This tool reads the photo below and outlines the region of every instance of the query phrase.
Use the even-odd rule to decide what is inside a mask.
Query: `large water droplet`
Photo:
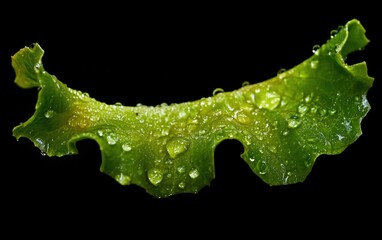
[[[199,171],[195,168],[193,169],[191,169],[189,173],[189,176],[193,179],[197,178],[199,175]]]
[[[176,137],[169,140],[166,145],[167,152],[168,152],[171,158],[174,158],[180,154],[186,151],[187,151],[188,148],[190,144],[190,142],[186,139],[180,137]]]
[[[185,187],[185,183],[183,182],[181,182],[178,184],[179,188],[183,188],[182,189]]]
[[[153,169],[148,170],[148,178],[151,183],[155,186],[156,186],[161,183],[161,182],[163,179],[163,174],[161,170],[153,168]]]

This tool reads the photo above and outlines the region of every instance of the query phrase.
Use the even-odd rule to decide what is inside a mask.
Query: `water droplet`
[[[161,170],[157,169],[153,168],[155,169],[152,169],[148,170],[148,178],[151,183],[155,186],[157,186],[163,179],[163,174]]]
[[[337,134],[338,140],[340,141],[345,138],[345,137],[339,134]]]
[[[312,52],[317,55],[318,55],[320,47],[321,46],[317,44],[312,47]]]
[[[125,152],[131,151],[132,148],[131,147],[128,143],[124,143],[122,146],[123,151],[127,151]]]
[[[283,98],[280,103],[280,106],[283,107],[287,105],[288,104],[288,100],[284,98]]]
[[[193,179],[197,178],[199,175],[199,171],[195,168],[193,169],[189,172],[189,176]]]
[[[320,109],[319,110],[319,114],[322,116],[326,115],[327,111],[327,110],[322,108]]]
[[[314,60],[312,61],[311,61],[310,65],[312,69],[317,69],[319,61],[318,60]]]
[[[224,93],[224,90],[221,88],[216,88],[213,92],[213,94],[214,96],[220,93]]]
[[[171,159],[167,159],[165,162],[166,164],[171,165],[173,164],[173,160]]]
[[[98,130],[97,133],[98,135],[102,137],[103,135],[103,131],[102,130]]]
[[[180,119],[182,119],[188,116],[188,114],[184,111],[179,111],[178,115]]]
[[[203,129],[199,131],[199,135],[204,135],[208,132],[204,129]]]
[[[180,173],[184,173],[186,169],[184,168],[186,167],[181,166],[177,168],[177,171]]]
[[[190,144],[190,142],[186,139],[180,137],[176,137],[169,140],[166,145],[167,152],[168,152],[171,158],[174,158],[180,154],[186,151],[187,151],[188,148]]]
[[[307,103],[311,101],[312,99],[313,94],[309,94],[311,95],[307,95],[304,99],[306,103],[307,101]]]
[[[341,45],[337,44],[336,44],[334,48],[334,50],[337,54],[338,53],[341,51]]]
[[[313,161],[312,160],[308,158],[308,160],[307,158],[304,162],[306,167],[308,168],[312,166]]]
[[[331,30],[330,34],[330,38],[334,38],[337,33],[338,33],[338,30],[336,29],[332,30]]]
[[[259,93],[257,96],[256,100],[256,104],[260,109],[263,108],[270,110],[274,110],[280,103],[281,102],[281,98],[279,94],[275,92],[267,92],[264,94]]]
[[[255,158],[249,158],[250,162],[254,162],[255,160]]]
[[[278,70],[277,75],[280,79],[283,79],[285,76],[286,69],[284,68],[282,68]]]
[[[154,161],[155,165],[157,165],[161,164],[162,160],[161,159],[157,159],[155,160]]]
[[[308,107],[306,105],[302,104],[298,106],[298,112],[302,115],[303,115],[308,111]]]
[[[49,119],[50,118],[52,118],[55,114],[56,113],[52,110],[48,110],[44,115],[45,117]]]
[[[119,107],[123,106],[121,102],[116,102],[114,105],[118,107]]]
[[[250,85],[250,82],[249,81],[245,81],[242,83],[242,87],[244,87]]]
[[[38,62],[35,66],[36,70],[39,71],[42,65],[41,62]]]
[[[249,115],[242,111],[236,111],[234,115],[234,117],[239,123],[244,124],[250,124],[254,121],[253,120],[252,116]]]
[[[178,184],[179,188],[183,188],[182,189],[185,187],[185,183],[183,182],[181,182]]]
[[[118,137],[115,133],[111,133],[107,136],[107,140],[108,144],[113,145],[117,143],[118,141]]]
[[[337,112],[336,111],[335,109],[331,109],[330,111],[329,109],[329,114],[332,115],[333,115]]]
[[[268,167],[265,161],[263,160],[264,161],[259,161],[256,165],[257,171],[258,169],[259,174],[263,175],[266,174],[266,173],[268,169]]]
[[[130,177],[125,175],[121,173],[122,174],[117,175],[116,178],[116,179],[120,184],[125,185],[129,185],[131,181],[131,178]]]
[[[47,156],[47,153],[44,151],[40,151],[40,154],[43,156]]]
[[[298,127],[301,123],[301,119],[298,116],[294,115],[295,116],[291,116],[288,120],[288,127],[290,128],[294,128]]]
[[[275,153],[277,152],[277,150],[276,146],[270,146],[269,149],[270,152]]]

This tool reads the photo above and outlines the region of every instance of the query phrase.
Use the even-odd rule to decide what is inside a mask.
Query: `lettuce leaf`
[[[38,43],[22,49],[12,56],[12,65],[16,73],[15,82],[21,88],[37,87],[39,91],[35,112],[28,120],[13,128],[13,136],[18,139],[24,137],[29,139],[47,156],[63,156],[77,153],[76,142],[83,139],[93,139],[99,144],[102,155],[101,171],[111,176],[122,185],[134,184],[143,188],[150,194],[158,198],[170,196],[181,193],[196,193],[211,182],[215,178],[214,159],[214,148],[225,139],[237,139],[243,144],[244,150],[241,156],[251,169],[265,182],[270,185],[284,185],[303,182],[311,171],[318,156],[322,154],[339,154],[362,135],[361,122],[371,108],[366,97],[374,79],[368,76],[365,62],[349,65],[345,62],[347,55],[364,48],[369,42],[365,35],[365,30],[358,20],[352,19],[325,43],[318,48],[310,58],[270,79],[259,83],[248,85],[234,91],[221,93],[194,101],[154,106],[139,105],[135,106],[110,105],[96,100],[86,93],[72,89],[45,70],[41,60],[45,52]]]

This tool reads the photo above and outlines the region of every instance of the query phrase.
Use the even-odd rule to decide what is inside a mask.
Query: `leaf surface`
[[[158,198],[183,193],[196,193],[211,182],[215,178],[214,161],[214,149],[224,139],[237,139],[243,144],[244,150],[241,156],[256,175],[269,185],[283,185],[303,182],[311,171],[317,157],[322,154],[339,154],[361,135],[361,122],[371,108],[366,97],[374,79],[368,76],[365,62],[349,65],[345,63],[346,55],[364,48],[369,42],[365,35],[365,30],[358,20],[354,19],[346,24],[308,59],[268,80],[243,87],[234,91],[221,93],[194,101],[167,105],[149,106],[123,106],[119,104],[111,105],[99,101],[80,91],[72,89],[45,70],[42,63],[44,51],[38,43],[22,49],[12,56],[12,65],[16,74],[15,83],[22,88],[38,87],[39,93],[35,111],[32,117],[14,128],[12,133],[16,138],[25,137],[31,140],[38,148],[49,156],[62,156],[70,154],[77,154],[76,142],[82,139],[93,139],[99,144],[102,155],[101,171],[113,177],[122,185],[134,184],[143,187],[150,194]]]

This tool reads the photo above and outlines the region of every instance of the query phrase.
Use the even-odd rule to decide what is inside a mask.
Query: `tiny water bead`
[[[288,127],[291,128],[297,128],[299,125],[300,127],[300,125],[302,121],[297,115],[295,115],[291,116],[287,121],[288,123]]]
[[[318,67],[319,61],[317,60],[312,60],[310,64],[310,65],[312,69],[317,69]]]
[[[302,104],[298,106],[298,112],[299,112],[302,117],[308,110],[309,109],[307,105],[303,104]]]
[[[178,187],[182,189],[185,188],[185,183],[184,182],[180,182],[178,185]]]
[[[337,29],[334,29],[330,31],[330,38],[333,38],[337,35],[338,31]]]
[[[187,169],[183,166],[181,166],[177,168],[177,171],[180,173],[184,173],[186,170]]]
[[[234,117],[237,121],[238,122],[242,124],[250,124],[254,121],[253,116],[240,110],[241,111],[236,111],[234,115]]]
[[[317,55],[319,52],[319,50],[321,46],[317,44],[312,47],[312,52]]]
[[[258,171],[259,174],[263,175],[267,173],[268,167],[265,161],[263,160],[258,162],[257,161],[256,167]]]
[[[49,119],[50,118],[54,117],[55,113],[56,112],[52,110],[48,110],[44,115],[45,117]]]
[[[127,152],[130,151],[131,151],[132,147],[127,143],[123,143],[125,144],[122,144],[122,147],[123,151]]]
[[[244,87],[250,85],[250,82],[249,81],[245,81],[242,83],[242,87]]]
[[[116,179],[120,184],[125,185],[129,185],[131,181],[131,178],[130,177],[125,175],[121,173],[122,174],[117,175],[116,178]]]
[[[277,75],[280,79],[281,79],[285,78],[285,74],[287,70],[286,68],[282,68],[278,70]]]
[[[106,140],[107,138],[107,143],[110,145],[115,145],[118,141],[118,136],[114,133],[109,133],[111,134],[107,135]]]
[[[216,88],[216,90],[215,88],[212,94],[214,96],[220,93],[224,93],[224,89],[220,88]]]

